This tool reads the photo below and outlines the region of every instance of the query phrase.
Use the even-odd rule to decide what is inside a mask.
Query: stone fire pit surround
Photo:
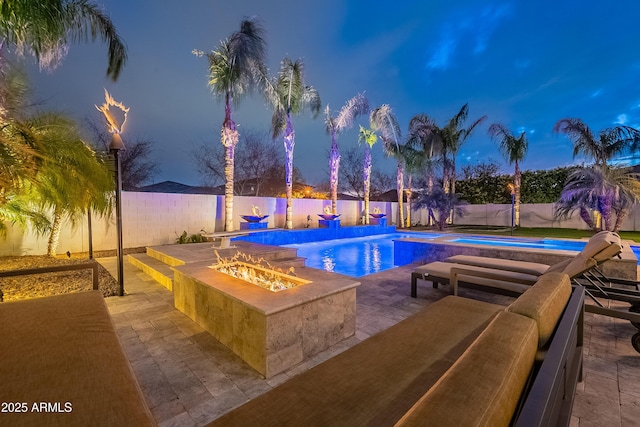
[[[356,287],[361,284],[350,277],[305,267],[296,268],[297,277],[312,282],[279,292],[273,292],[224,274],[210,268],[211,262],[195,262],[174,268],[174,305],[265,377],[269,378],[307,359],[321,351],[355,334],[356,306]]]

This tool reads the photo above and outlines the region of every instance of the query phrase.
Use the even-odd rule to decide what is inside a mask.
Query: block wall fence
[[[224,231],[224,196],[157,193],[122,192],[123,246],[127,248],[172,244],[185,231],[190,235],[202,231],[210,233]],[[268,214],[268,228],[283,228],[285,220],[286,199],[280,198],[234,196],[234,229],[239,230],[242,215],[250,215],[255,204],[264,216]],[[0,237],[0,256],[40,255],[46,254],[47,236],[39,236],[30,231],[9,225],[6,237]],[[455,217],[455,224],[462,225],[511,226],[511,205],[488,204],[484,205],[467,205],[465,217]],[[553,218],[553,204],[521,205],[521,227],[587,228],[577,215],[562,221]],[[57,252],[87,252],[89,244],[88,222],[86,217],[74,226],[65,222],[61,233]],[[318,227],[318,214],[324,212],[324,207],[330,204],[329,200],[306,199],[293,199],[294,228]],[[111,250],[116,248],[115,216],[106,219],[92,215],[92,238],[94,251]],[[338,210],[342,226],[361,224],[362,201],[338,201]],[[397,223],[397,202],[371,202],[370,210],[377,208],[389,217],[389,225]],[[636,207],[623,224],[623,230],[640,230],[640,207]],[[427,224],[427,210],[411,212],[412,223]]]

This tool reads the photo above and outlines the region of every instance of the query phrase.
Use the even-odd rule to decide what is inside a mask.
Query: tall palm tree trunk
[[[284,142],[286,153],[285,171],[286,173],[286,210],[285,229],[293,229],[292,214],[292,192],[293,160],[293,154],[295,143],[295,132],[291,120],[290,111],[287,115],[287,122],[284,137]]]
[[[592,215],[589,212],[586,207],[582,206],[579,209],[579,213],[581,218],[588,226],[591,230],[595,230],[596,229],[596,225],[593,221]]]
[[[397,170],[397,184],[398,206],[398,225],[400,228],[404,228],[404,207],[403,202],[404,194],[404,171],[402,163],[399,159],[398,161]]]
[[[408,178],[407,189],[407,210],[406,223],[406,227],[409,228],[411,227],[411,205],[412,183],[412,174],[409,174]]]
[[[521,183],[521,173],[519,167],[518,161],[516,159],[515,163],[514,184],[514,197],[515,201],[514,208],[514,225],[519,228],[520,225],[520,205]]]
[[[372,166],[371,153],[368,145],[365,150],[364,165],[363,175],[364,185],[364,224],[369,224],[370,222],[369,216],[370,206],[370,181]]]
[[[332,212],[335,216],[337,213],[337,202],[338,182],[339,172],[340,156],[338,146],[336,140],[336,136],[334,131],[331,135],[332,139],[329,162],[330,170],[330,177],[331,199],[331,206]]]
[[[59,242],[59,238],[61,230],[62,216],[58,209],[55,209],[53,216],[53,220],[48,241],[47,250],[47,255],[52,257],[56,256],[56,253]]]
[[[234,191],[234,159],[235,147],[238,141],[239,136],[237,131],[235,122],[231,119],[231,97],[227,95],[225,106],[225,119],[223,123],[221,135],[221,141],[225,149],[225,231],[234,231],[233,215]]]
[[[627,216],[629,211],[625,210],[621,210],[616,212],[616,219],[613,230],[612,231],[617,233],[618,232],[619,232],[621,226],[624,220]]]
[[[598,210],[602,216],[603,226],[603,230],[612,231],[611,224],[611,201],[608,197],[604,196],[598,196]]]

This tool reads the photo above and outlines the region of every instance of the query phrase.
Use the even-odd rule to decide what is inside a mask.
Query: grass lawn
[[[494,228],[457,226],[448,229],[447,231],[474,234],[484,234],[500,236],[507,236],[561,238],[568,238],[579,239],[592,236],[594,232],[586,230],[555,228],[515,228],[512,235],[511,229],[507,227]],[[622,239],[640,242],[640,231],[623,231],[619,233]]]

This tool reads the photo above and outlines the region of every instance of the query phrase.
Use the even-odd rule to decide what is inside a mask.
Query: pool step
[[[145,253],[141,253],[137,254],[132,254],[128,255],[128,262],[138,268],[168,289],[173,290],[173,280],[174,272],[170,266],[155,258]]]
[[[133,265],[153,278],[169,290],[173,290],[174,271],[171,267],[187,264],[187,259],[193,262],[207,260],[213,262],[210,242],[203,244],[171,245],[171,247],[165,246],[148,247],[145,253],[128,255],[128,261]],[[296,248],[284,248],[272,247],[267,250],[258,252],[253,256],[263,259],[272,266],[280,269],[286,272],[291,267],[297,269],[305,266],[305,258],[298,257]]]

